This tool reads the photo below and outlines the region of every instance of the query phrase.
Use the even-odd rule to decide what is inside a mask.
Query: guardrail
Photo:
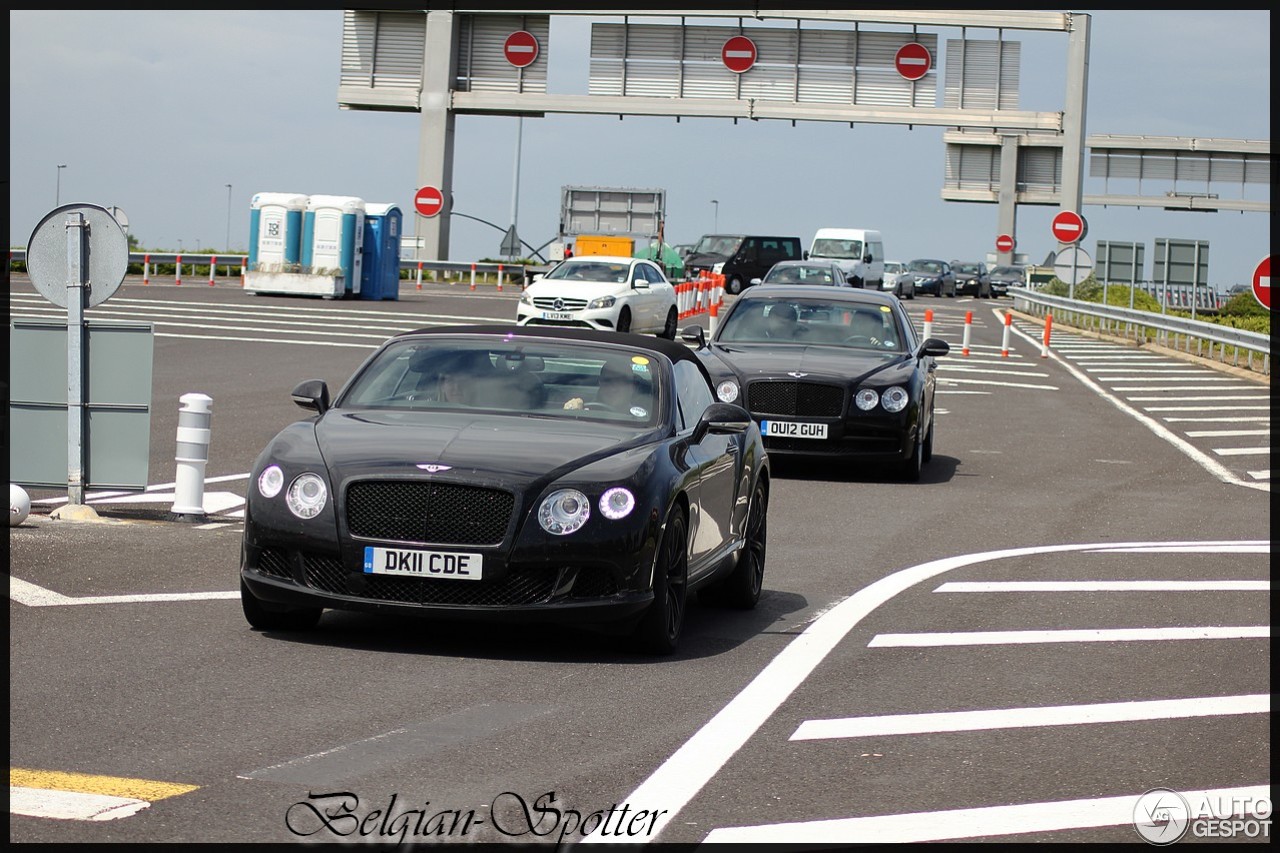
[[[1054,325],[1063,324],[1101,334],[1153,344],[1248,369],[1269,376],[1270,336],[1219,324],[1064,298],[1019,288],[1010,288],[1015,310],[1038,317],[1051,314]]]

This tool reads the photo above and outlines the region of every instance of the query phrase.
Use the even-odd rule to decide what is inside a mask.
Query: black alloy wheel
[[[670,340],[675,340],[677,335],[678,313],[675,307],[671,307],[667,315],[666,322],[660,337]]]
[[[637,625],[633,638],[638,650],[657,655],[670,655],[676,650],[682,629],[687,602],[688,578],[688,546],[686,521],[680,508],[676,507],[672,511],[658,549],[653,578],[654,600]]]
[[[322,613],[322,607],[307,607],[287,608],[263,601],[252,594],[247,585],[242,578],[240,588],[242,608],[245,618],[253,629],[263,631],[305,631],[316,627]]]

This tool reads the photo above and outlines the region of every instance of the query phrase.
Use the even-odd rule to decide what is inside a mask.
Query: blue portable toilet
[[[400,281],[400,246],[403,222],[403,214],[399,207],[393,204],[368,203],[365,208],[362,280],[359,298],[372,300],[387,299],[398,300]]]
[[[248,265],[250,270],[268,272],[284,272],[301,263],[303,220],[308,198],[306,194],[270,192],[256,193],[251,200],[249,249]]]
[[[365,204],[363,199],[348,196],[312,195],[308,199],[303,221],[302,250],[302,266],[304,272],[314,275],[343,276],[342,295],[349,296],[360,292],[362,279]]]

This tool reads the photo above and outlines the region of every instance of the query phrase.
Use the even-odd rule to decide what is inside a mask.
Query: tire
[[[629,308],[624,306],[619,315],[616,330],[623,333],[629,332],[631,328],[631,314]]]
[[[743,289],[743,281],[741,277],[735,276],[727,281],[725,291],[733,295],[737,295],[741,293]]]
[[[923,464],[923,448],[924,442],[917,436],[910,456],[902,462],[902,478],[907,482],[918,482],[920,478]]]
[[[677,648],[688,601],[688,543],[686,520],[677,506],[668,518],[655,561],[653,581],[654,600],[637,625],[632,638],[636,649],[650,654],[670,656]]]
[[[314,628],[320,619],[323,609],[319,607],[303,607],[289,608],[262,601],[252,594],[242,579],[240,589],[242,608],[246,620],[253,629],[263,631],[306,631]]]
[[[753,492],[748,511],[745,535],[745,545],[736,567],[724,582],[722,593],[724,602],[734,608],[745,610],[753,609],[759,600],[762,589],[767,547],[767,505],[768,495],[764,483],[758,481]]]
[[[934,433],[936,422],[936,416],[930,418],[930,425],[923,444],[922,453],[922,462],[927,463],[931,461],[933,455],[934,437]]]
[[[665,325],[661,335],[665,339],[675,341],[678,330],[678,313],[675,307],[672,307],[668,313]]]

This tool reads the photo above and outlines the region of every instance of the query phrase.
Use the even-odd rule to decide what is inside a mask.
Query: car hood
[[[597,422],[538,420],[535,426],[532,418],[475,413],[359,411],[330,410],[315,426],[316,441],[335,484],[362,476],[421,476],[448,471],[448,477],[463,476],[470,482],[522,489],[557,478],[567,472],[649,444],[655,434]]]
[[[883,353],[828,346],[776,346],[768,344],[713,344],[712,350],[720,360],[736,372],[743,382],[772,377],[809,378],[836,378],[841,381],[861,382],[874,375],[898,365],[911,363],[910,355],[900,353]],[[809,374],[805,377],[795,377],[795,373]]]
[[[542,279],[528,286],[524,291],[532,298],[563,298],[591,300],[603,296],[611,295],[620,296],[629,293],[631,288],[629,283],[552,280]]]

